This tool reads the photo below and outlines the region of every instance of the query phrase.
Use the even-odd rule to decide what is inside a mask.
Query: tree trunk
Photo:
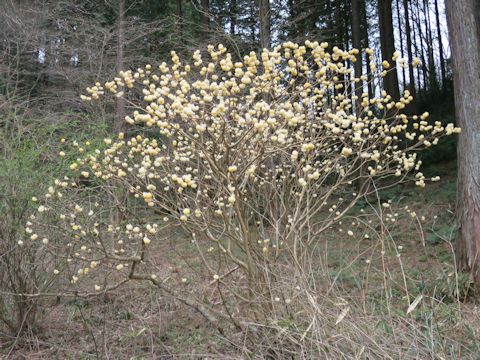
[[[428,71],[430,82],[430,89],[434,88],[438,86],[437,82],[435,65],[433,49],[433,39],[431,30],[430,11],[428,1],[424,0],[424,19],[426,26],[427,45],[428,59]]]
[[[360,79],[359,83],[353,82],[353,85],[355,89],[354,93],[356,98],[355,103],[355,114],[358,119],[362,116],[363,110],[361,103],[362,101],[363,85],[363,81],[361,80],[363,64],[362,63],[362,50],[361,39],[362,35],[361,26],[361,19],[362,15],[361,10],[361,6],[365,7],[365,0],[351,0],[352,18],[352,39],[353,47],[359,50],[359,52],[356,56],[356,61],[354,64],[354,77]],[[357,192],[363,195],[367,192],[369,179],[366,175],[367,173],[367,163],[365,162],[359,166],[359,178],[355,185],[356,185]],[[367,68],[369,68],[368,61],[367,62]]]
[[[428,74],[426,70],[426,62],[424,54],[424,41],[422,28],[421,23],[422,23],[420,6],[417,6],[416,22],[420,43],[420,53],[419,51],[421,62],[420,67],[423,73],[424,87],[428,87],[429,85],[428,80]]]
[[[125,0],[119,0],[118,5],[118,20],[117,29],[118,33],[117,40],[117,50],[116,67],[117,73],[124,70],[124,55],[125,33]],[[126,128],[125,115],[125,100],[122,95],[122,97],[116,97],[116,117],[115,121],[116,125],[116,129],[118,133],[125,132]]]
[[[183,15],[182,4],[182,0],[177,0],[177,24],[178,40],[180,48],[184,47],[183,46]]]
[[[260,44],[262,49],[270,49],[271,38],[270,19],[270,5],[269,0],[260,0],[259,7],[260,31]]]
[[[405,13],[405,27],[406,33],[408,60],[410,65],[409,68],[409,88],[410,92],[414,99],[412,106],[411,104],[411,109],[414,110],[416,101],[416,89],[415,84],[414,69],[411,65],[413,61],[412,42],[411,33],[410,20],[409,15],[408,0],[403,0],[404,9]]]
[[[403,30],[400,12],[400,5],[399,0],[396,0],[396,6],[398,22],[399,37],[400,43],[400,50],[403,57],[404,51],[403,34]],[[406,74],[405,69],[402,65],[402,69],[403,87],[405,91],[406,85]]]
[[[250,40],[252,45],[257,43],[256,30],[257,32],[257,22],[255,21],[250,21],[250,27],[249,25],[250,35]],[[249,7],[249,11],[250,19],[254,19],[257,15],[256,10],[257,10],[255,5],[253,1]]]
[[[360,0],[351,0],[352,14],[352,39],[353,47],[359,50],[359,52],[356,56],[356,61],[354,64],[354,77],[360,79],[362,75],[362,62],[361,29],[361,25]],[[361,79],[358,83],[354,83],[356,100],[355,101],[356,112],[356,116],[359,117],[361,113],[362,109],[361,102],[363,90],[363,82]]]
[[[230,35],[233,36],[235,35],[236,17],[237,10],[236,7],[236,0],[231,0],[230,5]]]
[[[462,128],[458,144],[457,212],[456,258],[459,269],[472,271],[476,283],[480,285],[480,150],[480,55],[480,3],[476,0],[446,0],[446,9],[452,52],[457,124]]]
[[[419,52],[417,40],[417,25],[414,18],[414,12],[413,8],[411,13],[412,17],[412,22],[413,28],[412,26],[413,38],[413,42],[414,52],[415,56],[419,57]],[[421,89],[423,85],[422,86],[421,66],[417,66],[416,69],[417,76],[416,76],[418,84],[418,89]]]
[[[342,6],[343,0],[336,0],[336,5],[334,17],[335,27],[335,41],[334,45],[336,45],[339,49],[344,50],[346,49],[345,43],[344,39],[345,39],[346,28],[345,23],[346,13]],[[335,96],[339,94],[343,94],[346,90],[346,79],[345,74],[341,73],[337,75],[339,79],[338,83],[343,85],[343,88],[339,89],[334,89]]]
[[[361,12],[362,32],[364,43],[364,47],[367,48],[369,47],[368,30],[368,23],[366,11],[366,1],[362,0],[360,4],[361,8],[360,9]],[[369,98],[372,99],[374,96],[373,82],[373,78],[369,64],[370,62],[369,55],[365,53],[364,55],[366,60],[365,62],[366,66],[367,80],[367,86]]]
[[[349,43],[351,39],[350,34],[351,26],[352,22],[351,17],[351,9],[345,4],[344,3],[343,14],[344,14],[343,21],[343,27],[344,31],[343,34],[343,38],[344,50],[348,51],[353,45]],[[349,66],[349,61],[345,60],[344,62],[345,66]]]
[[[435,0],[435,14],[436,18],[437,34],[439,46],[439,53],[440,65],[441,73],[442,89],[445,84],[446,74],[445,67],[445,63],[443,51],[443,47],[441,31],[441,27],[439,17],[438,0]]]
[[[209,0],[201,0],[201,16],[200,25],[203,36],[203,40],[206,41],[209,39],[210,35],[210,22],[209,9],[210,5],[209,4]]]
[[[380,31],[380,37],[382,57],[384,61],[386,61],[390,64],[390,68],[387,74],[384,78],[384,87],[387,93],[390,94],[393,99],[397,101],[400,97],[399,91],[398,78],[396,69],[391,69],[395,64],[392,59],[395,50],[393,25],[391,0],[378,0],[379,23]]]

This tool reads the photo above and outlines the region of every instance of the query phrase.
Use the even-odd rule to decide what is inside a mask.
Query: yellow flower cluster
[[[105,139],[106,151],[95,150],[71,163],[70,170],[104,183],[123,187],[150,207],[170,215],[164,219],[165,225],[175,224],[192,233],[201,234],[210,241],[207,253],[217,249],[222,256],[228,256],[242,268],[249,269],[248,258],[276,256],[284,244],[305,231],[305,224],[323,210],[331,221],[340,219],[358,197],[329,204],[334,193],[341,193],[360,177],[372,181],[394,175],[401,178],[413,171],[416,184],[423,187],[427,180],[419,170],[421,164],[415,151],[436,144],[439,137],[459,132],[452,124],[428,123],[428,113],[410,118],[399,112],[413,100],[408,90],[397,102],[384,92],[371,99],[365,92],[359,100],[351,89],[366,78],[354,78],[352,69],[344,65],[355,61],[359,50],[344,51],[336,47],[328,53],[328,44],[306,41],[303,46],[289,42],[258,54],[252,52],[236,63],[223,45],[208,47],[209,59],[203,59],[199,51],[193,55],[193,64],[183,64],[176,53],[172,51],[172,65],[160,64],[156,70],[151,66],[122,72],[113,81],[87,89],[84,100],[97,99],[107,90],[116,96],[123,96],[126,91],[136,91],[144,103],[124,119],[129,124],[148,129],[149,137],[139,135],[126,139],[122,133],[117,139]],[[76,204],[70,211],[70,216],[62,219],[72,237],[70,258],[83,262],[112,262],[119,271],[139,257],[139,251],[154,242],[161,228],[158,224],[141,225],[127,224],[124,231],[119,224],[90,225],[88,230],[74,220],[89,213],[89,206]],[[251,241],[252,235],[264,232],[263,238],[271,238],[263,224],[285,224],[277,233],[277,242],[268,245]],[[83,266],[72,281],[89,272]],[[104,232],[114,234],[114,241],[101,236]],[[264,210],[274,201],[278,211]],[[391,65],[386,61],[383,66],[386,70]],[[56,185],[62,187],[69,179]],[[242,256],[235,255],[238,250],[243,252]],[[53,195],[59,191],[52,187]]]

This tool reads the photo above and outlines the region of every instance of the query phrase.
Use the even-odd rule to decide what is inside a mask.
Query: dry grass
[[[41,327],[18,339],[3,339],[2,357],[14,359],[182,359],[298,358],[363,359],[374,358],[397,359],[477,359],[479,354],[480,313],[474,288],[469,288],[468,278],[457,275],[452,266],[452,248],[445,230],[451,225],[451,203],[445,197],[446,185],[435,185],[421,198],[406,188],[404,194],[411,194],[400,203],[407,204],[421,216],[427,216],[423,233],[411,230],[415,225],[411,217],[399,217],[398,223],[389,227],[390,234],[383,243],[374,238],[353,241],[340,233],[338,227],[330,229],[312,251],[310,274],[293,276],[293,269],[282,268],[283,278],[277,283],[284,294],[289,294],[291,301],[287,306],[279,306],[270,322],[259,324],[253,322],[241,333],[226,325],[227,333],[223,336],[205,322],[202,316],[154,288],[147,283],[131,282],[111,293],[86,299],[53,298],[44,309],[44,320]],[[176,241],[173,237],[155,249],[156,264],[162,264],[157,273],[170,276],[169,282],[179,290],[194,291],[214,303],[219,297],[217,289],[202,277],[195,247]],[[421,295],[421,301],[408,315],[408,306]],[[404,195],[390,194],[395,201]],[[248,333],[253,334],[256,341],[251,343]],[[435,221],[431,214],[439,214]],[[187,276],[186,284],[180,281]]]

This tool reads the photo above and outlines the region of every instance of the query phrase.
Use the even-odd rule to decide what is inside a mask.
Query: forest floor
[[[372,337],[392,338],[392,350],[389,356],[378,353],[378,358],[399,358],[396,354],[408,354],[408,351],[396,351],[393,347],[403,345],[402,329],[414,325],[418,332],[418,342],[431,347],[431,359],[478,359],[480,352],[480,294],[472,287],[468,274],[457,274],[454,265],[454,228],[455,176],[449,164],[441,170],[446,174],[441,182],[433,184],[422,190],[408,186],[380,192],[381,201],[391,200],[392,204],[415,211],[419,219],[426,217],[423,230],[416,228],[415,218],[399,217],[398,224],[391,228],[391,241],[383,245],[372,239],[353,240],[342,236],[334,228],[320,246],[319,268],[324,269],[322,296],[331,296],[333,301],[341,299],[350,303],[352,315],[343,321],[360,322],[375,318]],[[41,326],[20,338],[8,341],[0,351],[0,358],[17,359],[208,359],[243,359],[241,349],[211,328],[200,315],[159,292],[146,283],[132,282],[111,293],[88,299],[49,299],[44,305]],[[193,266],[198,262],[195,251],[191,251],[191,261],[184,261],[189,248],[172,241],[157,248],[156,253],[167,272],[174,278],[178,268]],[[185,285],[210,297],[214,296],[215,288],[200,284],[209,283],[198,278],[197,271],[191,271],[191,277]],[[407,315],[408,304],[420,298],[419,304]],[[414,354],[403,358],[417,358]]]

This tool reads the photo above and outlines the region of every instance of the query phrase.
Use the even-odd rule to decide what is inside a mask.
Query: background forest
[[[453,61],[449,28],[463,28],[452,4],[448,27],[445,0],[3,0],[0,9],[0,359],[170,359],[185,358],[208,359],[375,359],[479,359],[478,269],[474,238],[457,231],[456,215],[458,110],[456,120]],[[264,119],[276,132],[252,135],[260,125],[232,125],[215,119],[222,105],[234,119]],[[236,97],[220,87],[228,73],[245,85]],[[282,142],[283,130],[274,121],[282,116],[291,120],[288,129],[298,142]],[[179,88],[159,101],[153,83]],[[277,59],[278,83],[265,75],[270,59]],[[184,110],[204,120],[185,126]],[[191,94],[189,106],[182,96],[195,90],[204,100]],[[339,123],[329,134],[325,118]],[[358,147],[357,124],[366,140]],[[204,104],[209,90],[214,100],[210,108]],[[208,62],[221,64],[221,70],[208,70]],[[464,143],[464,154],[476,146]],[[460,161],[477,163],[463,154]],[[158,116],[151,125],[147,115]],[[394,164],[401,156],[402,168]]]

